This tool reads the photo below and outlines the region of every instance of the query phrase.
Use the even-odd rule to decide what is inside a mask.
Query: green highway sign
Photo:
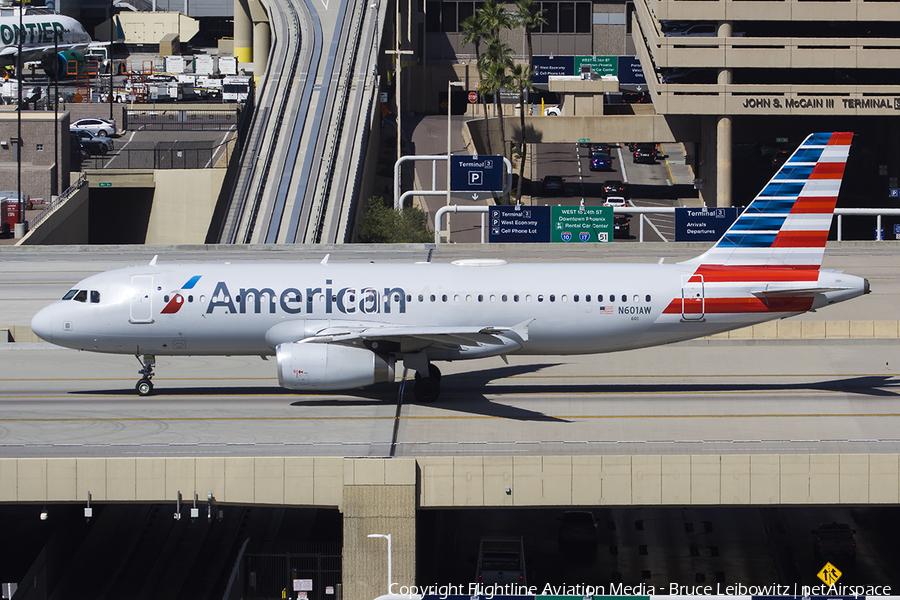
[[[612,207],[575,207],[553,206],[551,210],[551,241],[567,243],[600,242],[612,242],[614,217]]]
[[[112,182],[99,182],[99,187],[112,187]]]
[[[578,141],[579,144],[586,144],[590,143],[590,139],[588,138],[579,138]]]

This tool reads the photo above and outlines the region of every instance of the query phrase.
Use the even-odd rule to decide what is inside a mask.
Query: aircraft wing
[[[383,341],[399,344],[402,352],[409,352],[432,346],[455,349],[463,346],[508,345],[508,341],[520,342],[528,340],[528,326],[534,319],[529,320],[511,327],[483,326],[409,326],[379,325],[368,327],[331,327],[321,330],[314,336],[302,339],[299,343],[351,343],[356,341],[373,342]]]

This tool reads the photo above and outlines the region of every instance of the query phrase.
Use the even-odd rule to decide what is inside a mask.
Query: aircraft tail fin
[[[819,269],[846,163],[853,134],[849,132],[813,133],[806,138],[717,243],[703,255],[685,262],[689,264],[729,267],[778,267]]]

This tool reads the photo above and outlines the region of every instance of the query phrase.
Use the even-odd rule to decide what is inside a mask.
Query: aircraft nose
[[[33,318],[31,322],[31,329],[40,338],[48,342],[52,342],[52,307],[48,306],[40,310]]]

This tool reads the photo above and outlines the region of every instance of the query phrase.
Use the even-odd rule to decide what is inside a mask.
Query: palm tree
[[[528,62],[529,66],[533,65],[533,54],[532,31],[548,22],[544,17],[545,9],[541,9],[539,3],[534,0],[517,0],[516,5],[517,10],[515,14],[515,19],[518,25],[524,27],[526,35],[529,61]]]
[[[499,120],[499,125],[501,137],[503,155],[507,156],[507,147],[502,106],[500,99],[501,90],[511,86],[511,80],[508,74],[513,65],[512,60],[512,48],[495,37],[488,40],[485,52],[481,58],[483,63],[481,69],[485,77],[486,93],[494,93],[495,106]]]
[[[512,28],[515,24],[513,15],[506,11],[505,7],[494,0],[487,0],[483,6],[477,12],[485,27],[489,30],[493,37],[499,38],[500,30]]]
[[[483,90],[483,75],[481,67],[482,63],[480,51],[480,43],[491,31],[484,26],[485,25],[478,12],[464,19],[461,24],[461,33],[463,33],[463,45],[473,44],[475,48],[476,58],[476,67],[478,71],[479,81],[479,92],[481,97],[486,132],[488,129],[487,96]],[[488,154],[492,154],[490,139],[488,135],[487,140],[487,146]]]
[[[522,140],[521,147],[519,153],[520,162],[519,167],[519,175],[516,192],[516,203],[519,204],[521,200],[521,192],[524,173],[524,166],[527,155],[527,144],[525,120],[526,92],[534,89],[532,83],[532,70],[530,66],[516,64],[510,69],[510,75],[511,85],[519,91],[520,115],[520,124]]]

